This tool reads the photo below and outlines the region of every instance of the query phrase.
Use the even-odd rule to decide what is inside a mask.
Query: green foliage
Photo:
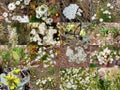
[[[4,65],[8,67],[9,66],[15,66],[19,65],[21,60],[23,60],[23,62],[26,57],[25,52],[24,54],[24,49],[22,48],[15,47],[7,51],[2,53],[2,58]]]
[[[31,16],[30,21],[31,22],[40,22],[40,19],[36,18],[36,16]]]
[[[56,70],[54,69],[56,68],[51,67],[48,72],[49,72],[50,75],[54,75]]]
[[[96,65],[92,63],[90,65],[91,69],[92,68],[96,67]]]
[[[42,56],[40,60],[41,61],[43,61],[47,59],[48,55],[46,54]]]
[[[10,61],[10,51],[6,51],[8,52],[4,52],[3,51],[2,56],[3,61],[7,61],[5,62]]]
[[[50,14],[52,17],[56,15],[55,14],[59,12],[59,10],[60,6],[58,5],[50,5],[49,8]]]

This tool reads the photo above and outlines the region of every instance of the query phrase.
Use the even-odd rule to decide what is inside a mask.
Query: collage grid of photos
[[[0,90],[120,90],[120,0],[0,0]]]

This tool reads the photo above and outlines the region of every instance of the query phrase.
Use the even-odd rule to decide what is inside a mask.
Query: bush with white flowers
[[[16,0],[12,2],[11,1],[8,5],[8,9],[7,7],[8,11],[9,12],[5,12],[3,13],[3,17],[4,17],[6,22],[11,23],[13,21],[17,21],[21,23],[25,23],[29,22],[29,16],[23,13],[22,12],[22,11],[19,10],[23,10],[24,12],[24,8],[28,6],[31,0]],[[18,14],[18,12],[19,12],[19,13]],[[22,14],[22,15],[21,16],[21,14]],[[21,13],[20,13],[20,12],[21,12]]]
[[[53,50],[47,51],[45,50],[48,48],[45,47],[41,48],[43,47],[39,48],[37,57],[36,57],[35,61],[39,61],[43,63],[43,67],[46,68],[52,66],[53,67],[56,63],[57,62],[52,59],[57,55]]]
[[[59,45],[60,43],[60,41],[59,40],[55,40],[54,38],[54,34],[57,34],[57,29],[56,29],[51,26],[47,26],[44,22],[42,23],[31,23],[29,24],[33,27],[30,33],[31,37],[30,38],[31,42],[37,42],[38,45]],[[59,38],[58,36],[56,39]],[[41,34],[42,37],[40,37]]]
[[[66,18],[70,20],[77,18],[76,17],[76,15],[81,16],[82,16],[82,12],[83,12],[77,4],[70,4],[70,5],[64,8],[63,13]]]
[[[64,69],[65,68],[61,69],[61,76],[60,74],[61,81],[60,86],[60,90],[90,90],[90,77],[94,74],[90,74],[90,72],[89,68],[83,69],[85,68],[74,68]]]
[[[106,48],[101,49],[103,50],[98,51],[94,51],[91,56],[91,61],[90,59],[91,63],[95,61],[96,59],[98,61],[100,65],[108,65],[108,63],[112,64],[114,60],[119,60],[120,56],[119,53],[120,52],[115,50],[108,48],[110,47],[106,47]],[[119,50],[119,49],[118,48],[118,50]]]
[[[55,81],[53,77],[47,77],[39,79],[38,79],[36,83],[37,86],[39,86],[39,90],[53,90],[56,85]]]
[[[113,20],[112,12],[114,8],[114,6],[110,3],[108,2],[104,8],[101,4],[98,6],[97,14],[96,12],[91,18],[91,20],[94,20],[92,21],[97,20],[100,22],[109,22]],[[100,5],[101,5],[101,6],[100,7]]]
[[[71,62],[76,62],[78,64],[82,63],[80,62],[85,62],[86,60],[87,55],[86,54],[83,48],[80,46],[75,47],[75,49],[77,52],[78,53],[74,53],[74,52],[69,46],[67,47],[66,56],[68,56],[68,61]]]

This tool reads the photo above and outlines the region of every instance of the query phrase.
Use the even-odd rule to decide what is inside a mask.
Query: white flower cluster
[[[75,47],[75,49],[77,52],[78,53],[74,53],[74,52],[69,46],[67,47],[66,56],[70,57],[69,58],[69,62],[76,62],[78,64],[82,63],[80,62],[85,62],[86,60],[87,55],[86,54],[84,50],[81,46]]]
[[[6,22],[11,23],[13,21],[17,21],[21,23],[25,23],[29,22],[29,17],[26,15],[21,16],[16,14],[15,11],[17,10],[15,10],[19,5],[21,10],[23,5],[20,4],[24,2],[24,5],[29,5],[29,4],[31,0],[17,0],[17,1],[9,3],[8,6],[8,8],[9,12],[5,12],[3,13],[3,17],[4,17]],[[21,5],[21,6],[20,7],[20,5]]]
[[[57,62],[52,59],[55,57],[56,53],[53,52],[53,50],[51,50],[48,52],[46,52],[46,48],[44,46],[43,48],[39,48],[38,53],[38,55],[35,60],[38,61],[42,61],[43,65],[43,67],[48,68],[46,67],[52,66],[53,67],[56,63]],[[44,60],[41,59],[45,58],[44,59]]]
[[[13,46],[17,45],[18,41],[18,36],[16,30],[16,28],[14,27],[10,27],[12,26],[8,25],[8,29],[9,37],[9,43],[13,45]]]
[[[110,50],[107,46],[104,50],[99,52],[95,51],[92,55],[92,56],[96,56],[97,60],[98,60],[100,65],[105,64],[103,65],[107,65],[109,63],[113,63],[114,59],[116,58],[117,61],[119,57],[120,56],[118,56],[116,51]],[[94,59],[91,59],[91,63],[93,60]],[[114,56],[116,57],[113,57]]]
[[[83,12],[79,7],[77,4],[70,4],[69,6],[64,8],[63,13],[66,18],[70,20],[77,18],[76,17],[76,15],[81,16],[82,16],[82,12]]]
[[[48,18],[50,15],[48,6],[45,4],[42,5],[37,7],[36,10],[36,18],[40,19],[40,18],[46,23],[50,25],[53,21],[53,19],[52,18]]]
[[[60,90],[90,90],[90,76],[91,78],[90,72],[88,68],[84,69],[80,68],[71,68],[67,69],[61,70],[61,77]]]
[[[38,90],[45,90],[43,89],[47,90],[51,90],[51,88],[54,88],[56,84],[55,85],[55,81],[53,77],[46,77],[44,78],[38,79],[36,83],[36,85],[37,85],[41,88]]]
[[[31,42],[37,42],[39,46],[40,45],[55,45],[55,44],[59,45],[60,43],[60,41],[58,41],[54,40],[53,35],[57,33],[57,30],[55,29],[51,26],[47,28],[47,25],[44,23],[40,23],[38,24],[37,22],[36,25],[34,23],[31,23],[31,24],[36,26],[37,25],[37,29],[38,27],[37,31],[36,29],[32,29],[30,33],[32,36],[30,38]],[[39,37],[39,34],[43,36],[43,38]]]
[[[107,9],[104,10],[104,8],[102,8],[101,7],[100,12],[102,12],[103,16],[104,15],[109,19],[111,19],[112,18],[111,13],[112,12],[108,10],[112,10],[114,7],[109,3],[107,3]],[[100,23],[101,22],[104,22],[104,17],[97,17],[97,14],[94,14],[91,18],[91,20],[95,20],[98,19]]]

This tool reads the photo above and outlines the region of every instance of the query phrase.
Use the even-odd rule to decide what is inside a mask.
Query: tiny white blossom
[[[2,16],[5,18],[9,15],[8,14],[7,12],[4,12]]]
[[[16,3],[16,5],[20,5],[20,1],[16,1],[15,5]]]
[[[110,9],[113,9],[115,7],[111,6]]]
[[[8,5],[8,9],[12,11],[16,8],[15,3],[9,3]]]
[[[29,4],[31,0],[24,0],[24,4],[26,5],[30,5]]]
[[[103,22],[103,19],[101,18],[98,20],[101,22]]]
[[[109,3],[107,3],[107,7],[110,7],[112,5]]]

